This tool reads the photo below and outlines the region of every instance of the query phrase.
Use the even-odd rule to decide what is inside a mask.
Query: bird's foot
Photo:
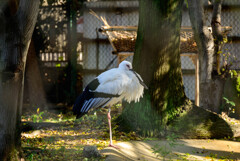
[[[109,147],[112,147],[116,149],[121,149],[119,147],[112,144],[109,144]]]

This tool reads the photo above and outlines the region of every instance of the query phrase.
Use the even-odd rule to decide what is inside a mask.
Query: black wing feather
[[[73,107],[73,113],[78,116],[76,117],[78,118],[82,117],[84,114],[88,113],[88,112],[92,107],[85,107],[83,111],[85,112],[82,112],[82,107],[83,109],[84,104],[92,98],[108,98],[110,98],[105,101],[107,102],[102,103],[101,107],[102,106],[104,105],[108,102],[109,102],[112,97],[118,97],[121,95],[116,95],[110,94],[99,92],[94,92],[100,84],[97,78],[94,79],[94,80],[90,82],[84,90],[82,94],[79,96],[77,98]],[[86,104],[89,105],[92,103],[90,102],[94,100],[94,99],[91,100],[91,101]],[[85,110],[86,109],[88,110]]]

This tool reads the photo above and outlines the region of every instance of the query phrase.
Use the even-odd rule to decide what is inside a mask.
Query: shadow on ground
[[[169,145],[169,142],[163,140],[157,141],[135,141],[118,143],[117,146],[121,149],[116,149],[108,147],[102,150],[102,154],[107,155],[106,161],[137,161],[137,160],[142,161],[172,160],[218,160],[218,159],[225,160],[240,160],[240,142],[229,141],[221,140],[191,140],[183,139],[175,142],[176,145],[174,146]],[[154,154],[152,148],[158,149],[163,148],[158,153]],[[162,156],[165,155],[165,157]]]

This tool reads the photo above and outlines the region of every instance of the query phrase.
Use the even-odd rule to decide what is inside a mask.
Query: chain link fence
[[[83,64],[83,87],[99,74],[105,70],[112,68],[117,67],[118,62],[115,55],[112,54],[113,49],[106,36],[97,31],[104,24],[95,17],[89,13],[90,9],[97,13],[98,16],[103,16],[111,26],[137,26],[139,18],[138,11],[138,1],[99,1],[97,2],[89,2],[85,3],[85,7],[83,14],[84,21],[82,37],[78,42],[77,48],[78,60],[78,64]],[[43,68],[47,68],[66,67],[68,60],[67,42],[68,30],[68,22],[66,10],[64,7],[64,3],[55,3],[57,4],[45,5],[43,4],[40,8],[40,12],[38,18],[35,33],[38,37],[37,42],[41,43],[38,50],[40,60],[43,64]],[[232,64],[231,68],[234,69],[240,70],[240,56],[239,52],[240,48],[240,24],[239,20],[240,14],[240,0],[229,0],[224,2],[222,14],[222,26],[232,26],[232,31],[229,35],[228,43],[224,47],[223,52],[226,55],[221,58]],[[181,62],[183,73],[183,78],[186,94],[191,100],[195,100],[195,67],[191,59],[186,56],[181,56]],[[187,8],[183,9],[182,26],[191,26]],[[206,1],[206,22],[210,27],[211,17],[211,8],[207,6],[208,1]],[[82,16],[79,11],[77,12],[77,20]],[[50,70],[44,69],[44,73],[50,74]],[[49,77],[44,76],[46,82],[49,83]],[[133,56],[131,56],[126,59],[132,62]]]
[[[84,13],[84,32],[83,36],[90,42],[84,42],[84,50],[83,63],[84,69],[91,70],[93,71],[97,69],[94,73],[86,73],[83,78],[83,85],[86,86],[92,79],[98,75],[97,71],[101,71],[106,69],[106,67],[110,68],[117,67],[117,59],[115,59],[116,56],[112,54],[113,49],[108,40],[106,36],[98,32],[98,29],[105,25],[95,17],[89,13],[89,9],[92,9],[99,16],[105,17],[110,26],[137,26],[139,18],[138,15],[138,2],[134,1],[128,2],[124,1],[120,3],[112,2],[103,2],[87,3],[86,6],[87,8]],[[193,72],[189,74],[184,74],[183,77],[186,95],[192,100],[196,99],[195,98],[195,78],[194,71],[195,67],[189,57],[181,57],[182,63],[182,70],[189,70]],[[132,55],[126,59],[132,61],[133,57]],[[112,10],[106,9],[110,7],[114,8]],[[135,10],[129,10],[125,8],[132,8]],[[99,41],[104,40],[106,41]]]

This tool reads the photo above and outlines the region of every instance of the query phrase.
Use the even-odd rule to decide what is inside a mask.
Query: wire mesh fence
[[[89,8],[96,12],[98,16],[103,16],[111,26],[137,26],[139,18],[138,11],[138,1],[101,1],[99,2],[89,2],[85,4],[86,7],[82,15],[77,11],[77,20],[83,15],[83,39],[78,39],[77,52],[77,58],[78,64],[82,64],[84,72],[83,79],[83,87],[99,74],[103,71],[117,66],[118,62],[115,55],[112,54],[113,49],[105,35],[98,32],[98,29],[102,27],[103,23],[89,13]],[[36,30],[37,35],[42,39],[38,40],[42,43],[42,47],[38,50],[40,51],[39,57],[45,67],[64,67],[68,65],[69,55],[67,47],[68,26],[68,22],[66,10],[63,3],[53,4],[50,6],[44,5],[40,7],[40,13],[38,19]],[[233,64],[230,68],[240,70],[240,56],[239,52],[240,48],[240,39],[238,38],[240,34],[240,26],[239,21],[240,13],[239,0],[229,0],[224,3],[222,15],[222,26],[232,26],[232,31],[229,35],[229,42],[224,46],[222,59],[227,61],[229,64]],[[183,78],[186,94],[190,99],[194,100],[195,92],[195,78],[194,73],[195,67],[192,61],[189,57],[183,56],[181,58],[181,62],[183,73]],[[182,26],[191,26],[191,25],[187,9],[183,10],[182,22]],[[207,25],[210,25],[211,19],[211,9],[205,9]],[[132,62],[133,56],[131,56],[126,59]]]

